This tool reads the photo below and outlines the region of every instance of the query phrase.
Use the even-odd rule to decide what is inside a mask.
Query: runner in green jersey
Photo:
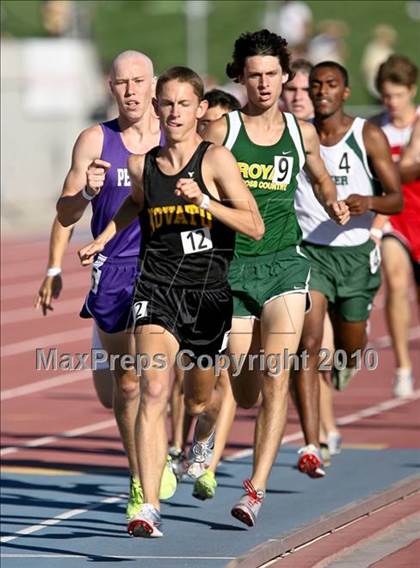
[[[234,298],[234,315],[230,340],[230,351],[233,361],[244,355],[258,355],[262,349],[265,354],[262,365],[250,365],[250,358],[246,359],[238,376],[232,376],[232,386],[236,400],[243,407],[252,407],[261,395],[262,404],[257,415],[254,448],[254,464],[252,477],[244,483],[246,493],[231,511],[234,516],[249,526],[253,526],[262,503],[270,471],[275,459],[286,422],[289,372],[285,358],[297,351],[303,324],[309,277],[309,262],[300,252],[298,247],[301,236],[293,205],[297,174],[304,165],[313,182],[317,197],[331,216],[338,222],[344,224],[349,218],[348,208],[342,203],[336,203],[336,187],[331,180],[320,157],[318,139],[313,125],[297,122],[291,114],[283,114],[277,107],[283,84],[291,77],[286,40],[266,30],[257,32],[244,34],[236,41],[232,63],[227,66],[227,75],[247,88],[248,102],[241,112],[235,112],[209,125],[204,138],[229,147],[236,159],[244,180],[250,189],[257,202],[266,227],[266,234],[256,246],[247,239],[238,238],[229,278]],[[277,363],[270,366],[269,359]]]

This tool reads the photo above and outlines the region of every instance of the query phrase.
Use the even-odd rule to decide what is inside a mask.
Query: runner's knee
[[[208,401],[204,401],[198,400],[192,398],[186,397],[185,400],[185,408],[187,413],[191,416],[197,416],[201,414],[205,411]]]
[[[322,328],[320,331],[321,333],[311,332],[307,333],[302,336],[301,343],[301,350],[305,351],[309,357],[318,357],[320,352],[322,341]]]
[[[243,389],[233,388],[232,389],[234,396],[236,402],[240,408],[246,409],[250,409],[254,407],[257,403],[259,399],[260,394],[259,390],[251,392],[246,392],[245,393]]]
[[[142,390],[141,397],[144,402],[148,404],[166,404],[169,396],[168,387],[162,381],[155,379],[144,379],[142,382]]]
[[[126,400],[132,400],[136,399],[139,395],[139,379],[133,371],[130,371],[123,374],[117,378],[117,392],[120,396]]]
[[[387,286],[390,293],[397,295],[406,295],[408,291],[409,283],[410,279],[410,275],[400,268],[395,267],[395,270],[391,269],[385,271]]]

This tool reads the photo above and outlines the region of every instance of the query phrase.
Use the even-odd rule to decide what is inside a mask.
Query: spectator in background
[[[308,59],[315,65],[326,60],[335,62],[344,65],[347,55],[347,51],[345,43],[345,37],[348,33],[348,28],[345,22],[338,20],[325,20],[320,22],[318,26],[319,32],[316,36],[311,39],[308,50]]]
[[[91,36],[92,14],[92,3],[69,0],[44,0],[41,4],[41,17],[43,26],[49,37],[56,38],[70,38],[89,39]]]
[[[385,24],[380,24],[373,29],[373,39],[367,44],[362,57],[361,67],[365,78],[368,91],[377,100],[380,96],[375,86],[375,80],[380,65],[384,62],[392,55],[394,46],[397,38],[397,32],[392,26]]]
[[[407,16],[411,19],[415,21],[419,21],[420,19],[420,1],[418,0],[410,0],[412,1],[405,2],[405,9]]]
[[[279,2],[279,7],[276,11],[270,10],[266,12],[264,20],[264,26],[287,40],[289,50],[293,59],[305,56],[311,32],[312,22],[313,18],[311,9],[306,2],[298,1],[286,1]]]
[[[72,1],[68,0],[45,0],[41,6],[42,25],[50,37],[63,37],[71,35],[70,31],[74,22]]]

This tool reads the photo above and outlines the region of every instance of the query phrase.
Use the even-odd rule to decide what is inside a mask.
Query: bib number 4
[[[203,252],[209,250],[213,248],[213,244],[211,238],[210,232],[208,228],[201,228],[196,230],[180,232],[184,254],[191,254]]]

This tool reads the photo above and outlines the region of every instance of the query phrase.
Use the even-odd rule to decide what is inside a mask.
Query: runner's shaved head
[[[121,68],[121,65],[128,63],[140,64],[144,69],[148,73],[150,73],[150,78],[154,76],[153,64],[150,58],[146,55],[140,52],[132,50],[128,50],[119,54],[113,61],[111,65],[110,73],[110,77],[111,81],[115,79],[118,73],[118,69]]]

